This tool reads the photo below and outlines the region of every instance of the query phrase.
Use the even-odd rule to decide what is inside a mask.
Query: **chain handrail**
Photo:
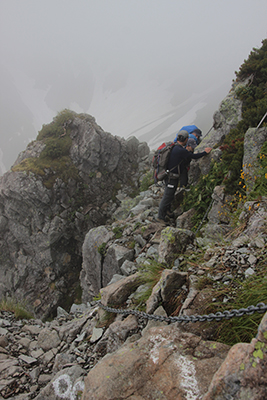
[[[251,305],[246,308],[234,309],[230,311],[226,310],[222,312],[211,313],[207,315],[175,316],[165,317],[167,316],[160,316],[146,313],[141,311],[130,309],[118,309],[103,305],[99,299],[96,303],[103,309],[108,312],[126,315],[134,315],[146,319],[172,323],[179,322],[177,323],[202,322],[210,322],[214,320],[219,321],[223,319],[229,319],[235,317],[240,317],[244,315],[251,315],[256,312],[262,313],[267,311],[267,305],[264,303],[259,303],[255,306]]]

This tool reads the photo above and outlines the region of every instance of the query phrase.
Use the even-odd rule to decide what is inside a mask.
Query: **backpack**
[[[170,172],[167,168],[168,161],[173,147],[177,144],[173,142],[166,142],[168,143],[163,143],[155,152],[152,161],[152,163],[154,171],[154,180],[156,184],[158,181],[162,181],[168,176]]]

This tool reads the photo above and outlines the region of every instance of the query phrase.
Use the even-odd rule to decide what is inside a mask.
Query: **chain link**
[[[108,312],[126,315],[134,315],[146,319],[172,323],[179,322],[177,323],[200,322],[210,322],[214,320],[219,321],[223,319],[229,319],[235,317],[240,317],[244,315],[251,315],[256,312],[262,313],[267,311],[267,305],[263,303],[259,303],[255,306],[251,305],[246,308],[234,309],[230,311],[226,310],[222,312],[218,312],[205,315],[178,316],[173,316],[168,317],[155,315],[146,313],[141,311],[130,309],[118,309],[106,306],[103,305],[99,299],[96,303],[103,309]]]

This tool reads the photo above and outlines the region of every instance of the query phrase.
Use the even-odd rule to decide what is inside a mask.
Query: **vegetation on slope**
[[[19,320],[20,319],[32,319],[33,317],[31,313],[27,310],[27,306],[26,303],[20,303],[14,299],[12,298],[3,298],[0,302],[0,310],[3,311],[13,312],[15,318]]]
[[[70,157],[69,152],[71,147],[72,141],[70,137],[70,131],[69,124],[74,118],[74,113],[69,110],[63,110],[55,117],[51,123],[43,126],[37,137],[37,141],[41,141],[46,145],[38,158],[33,158],[33,157],[24,159],[21,163],[12,168],[13,171],[25,171],[28,173],[33,173],[41,177],[45,186],[48,188],[52,187],[57,178],[59,178],[66,182],[71,178],[79,180],[78,172]]]
[[[222,151],[222,155],[220,163],[214,163],[209,174],[201,177],[197,185],[193,187],[189,193],[184,197],[183,208],[185,212],[193,207],[196,209],[195,222],[195,230],[209,206],[211,195],[216,185],[224,184],[226,193],[234,196],[233,202],[235,206],[241,201],[246,200],[246,183],[242,168],[244,137],[246,132],[249,127],[257,127],[260,122],[267,111],[267,39],[264,39],[260,49],[253,49],[248,58],[241,66],[239,72],[236,72],[236,82],[250,77],[251,81],[249,85],[238,90],[237,95],[242,102],[242,119],[238,124],[236,128],[231,130],[229,134],[225,137],[224,141],[220,148]],[[259,167],[256,173],[256,180],[254,189],[250,195],[250,199],[255,199],[259,196],[267,196],[267,146],[265,142],[258,157],[259,161]],[[267,116],[261,124],[261,126],[267,126]]]

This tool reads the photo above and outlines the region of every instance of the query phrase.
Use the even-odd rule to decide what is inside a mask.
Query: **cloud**
[[[230,89],[234,73],[248,56],[253,47],[261,47],[261,42],[267,35],[266,21],[267,7],[266,0],[100,0],[2,0],[0,4],[0,22],[2,70],[7,70],[8,74],[1,74],[1,86],[6,88],[2,93],[1,126],[1,138],[0,147],[4,154],[4,161],[8,168],[15,159],[2,135],[14,137],[21,124],[23,109],[27,109],[29,123],[36,131],[44,123],[49,123],[56,113],[65,108],[72,108],[78,112],[86,112],[94,116],[99,124],[112,134],[127,137],[135,133],[143,138],[161,137],[160,129],[171,135],[177,121],[177,130],[183,118],[195,118],[186,123],[201,123],[203,131],[211,124],[213,112],[218,108],[219,103]],[[28,136],[21,130],[23,139],[14,151],[20,152],[33,135],[32,130]],[[12,106],[9,86],[17,99]],[[170,114],[163,125],[164,115]]]

